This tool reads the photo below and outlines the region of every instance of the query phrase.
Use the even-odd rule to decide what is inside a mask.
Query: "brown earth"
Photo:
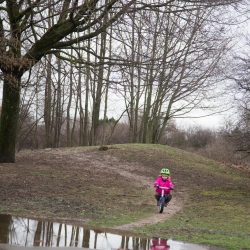
[[[119,148],[112,148],[107,151],[103,151],[96,148],[89,150],[79,149],[49,149],[29,151],[22,151],[16,154],[16,164],[0,164],[1,178],[1,205],[7,209],[3,213],[18,214],[21,216],[50,217],[67,217],[70,213],[72,218],[84,222],[86,217],[79,215],[79,211],[93,209],[91,207],[95,201],[96,197],[99,196],[100,203],[107,202],[112,202],[109,198],[106,200],[102,198],[102,190],[118,188],[123,200],[130,196],[134,199],[133,189],[148,190],[152,195],[149,200],[151,206],[155,206],[153,182],[157,177],[160,168],[158,163],[157,165],[149,163],[144,165],[138,162],[126,162],[113,155],[111,151],[119,151]],[[184,190],[180,188],[174,192],[172,201],[164,215],[156,213],[156,206],[151,216],[139,221],[124,225],[114,226],[115,229],[129,230],[134,227],[151,224],[161,221],[168,218],[181,209],[185,201]],[[94,211],[88,211],[87,214],[88,219],[95,219]],[[99,191],[91,191],[91,189],[97,189],[101,187]],[[84,203],[80,196],[85,196]],[[46,212],[47,208],[50,213]]]
[[[153,224],[169,218],[183,208],[184,204],[200,197],[187,197],[186,189],[195,183],[195,186],[204,185],[213,187],[217,185],[228,185],[222,179],[214,178],[212,174],[205,177],[200,173],[192,174],[187,177],[187,173],[183,170],[183,166],[176,166],[159,151],[147,150],[137,150],[128,146],[116,146],[103,151],[96,147],[61,149],[23,150],[16,154],[16,164],[0,164],[0,191],[1,195],[0,204],[0,213],[17,215],[25,217],[63,219],[79,223],[83,226],[91,221],[104,219],[107,227],[107,217],[111,222],[109,228],[124,230],[130,230],[135,227]],[[168,167],[171,171],[171,178],[175,185],[173,193],[173,198],[166,210],[162,214],[158,214],[154,193],[153,183],[162,167]],[[116,224],[116,218],[123,216],[123,213],[134,218],[131,223],[127,222]],[[137,215],[145,213],[144,219],[138,219]]]

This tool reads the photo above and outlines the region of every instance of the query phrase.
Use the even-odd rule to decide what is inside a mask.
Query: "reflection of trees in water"
[[[83,238],[82,246],[86,248],[89,248],[90,242],[90,230],[85,229],[84,228],[83,233],[84,231]],[[96,245],[96,242],[95,243]]]
[[[75,247],[76,247],[79,240],[79,227],[73,226],[72,229],[70,244],[70,246]]]
[[[12,217],[7,215],[0,215],[0,242],[2,243],[17,244],[23,246],[44,246],[49,247],[54,246],[69,247],[79,247],[90,248],[90,245],[94,244],[94,249],[98,248],[98,243],[105,238],[106,242],[109,246],[112,246],[112,238],[109,234],[104,232],[100,230],[90,230],[77,226],[68,225],[64,223],[51,222],[41,221],[37,221],[29,219]],[[133,237],[121,236],[120,248],[127,249],[129,246],[129,241],[132,240],[133,250],[145,250],[149,249],[150,241],[146,239],[135,238]],[[94,242],[90,242],[90,240],[94,240]]]
[[[56,246],[59,246],[59,244],[61,236],[62,227],[62,223],[60,223],[58,233],[57,241]],[[65,226],[66,226],[66,225],[65,224]]]
[[[42,232],[42,223],[40,220],[37,225],[37,226],[34,237],[33,246],[39,246],[40,244],[40,232]]]
[[[46,222],[38,221],[37,226],[35,230],[34,238],[33,242],[33,246],[52,246],[53,244],[53,233],[54,235],[53,226],[53,222]],[[31,229],[32,231],[34,230],[32,229]]]
[[[8,237],[9,225],[11,225],[11,216],[9,215],[1,215],[0,213],[0,222],[1,220],[0,227],[0,243],[7,243]]]

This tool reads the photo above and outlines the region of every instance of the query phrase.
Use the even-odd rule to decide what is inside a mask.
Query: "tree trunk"
[[[102,93],[104,82],[103,84],[104,74],[104,70],[103,59],[105,55],[106,35],[105,36],[102,32],[101,38],[100,51],[100,58],[99,62],[100,64],[97,79],[97,83],[95,95],[95,100],[93,103],[93,108],[92,127],[92,132],[93,130],[92,139],[92,145],[97,145],[98,143],[98,139],[97,141],[98,136],[99,120],[100,116],[100,112],[102,96],[103,93]]]
[[[81,71],[79,67],[78,76],[78,84],[76,92],[77,92],[76,97],[75,103],[76,102],[75,106],[75,110],[72,127],[71,134],[71,144],[70,142],[71,147],[74,146],[74,134],[77,121],[78,105],[79,105],[80,113],[79,115],[80,131],[82,130],[82,124],[83,114],[81,100]],[[81,131],[79,135],[78,145],[81,145],[82,138]]]
[[[79,67],[78,80],[77,98],[77,99],[79,103],[79,121],[80,125],[79,134],[79,140],[78,145],[81,146],[83,146],[82,145],[87,146],[87,142],[86,143],[85,145],[82,143],[84,142],[84,138],[87,138],[87,134],[85,137],[84,132],[84,123],[86,112],[84,116],[84,111],[82,97],[82,77],[81,70]],[[87,92],[87,90],[85,91]],[[87,95],[87,93],[85,94]],[[87,139],[85,140],[87,141]]]
[[[89,94],[90,78],[91,70],[90,72],[90,67],[87,63],[86,65],[86,79],[85,84],[86,84],[85,105],[85,113],[84,120],[83,137],[83,141],[82,145],[84,146],[88,146],[89,144],[89,108]],[[89,64],[90,60],[90,53],[88,53],[87,56],[87,61]],[[88,44],[88,49],[90,49],[91,45],[89,39]]]
[[[135,123],[134,116],[134,107],[135,99],[134,92],[135,88],[134,79],[134,71],[135,69],[133,64],[130,71],[130,111],[129,109],[130,116],[127,117],[131,118],[129,120],[129,141],[130,143],[134,143],[135,142],[134,137],[135,132],[134,121]],[[132,53],[131,57],[132,61],[135,61],[135,40],[134,42],[135,36],[135,25],[133,22],[132,29],[132,38],[131,45]],[[135,17],[135,12],[133,15],[134,19]]]
[[[48,58],[48,62],[46,70],[46,77],[45,92],[44,111],[45,132],[45,146],[46,148],[50,148],[52,145],[52,137],[51,128],[52,124],[51,117],[52,94],[51,87],[51,74],[52,68],[51,70],[52,55],[49,55]]]
[[[15,150],[16,136],[18,120],[19,113],[20,91],[20,84],[21,78],[17,78],[18,84],[12,85],[11,86],[5,78],[4,83],[3,92],[2,107],[0,123],[0,163],[15,163]]]
[[[58,66],[58,76],[56,93],[57,93],[56,105],[55,120],[55,129],[53,147],[55,148],[59,148],[60,144],[60,140],[61,124],[62,117],[61,106],[62,93],[61,78],[61,60],[59,59],[57,60]]]
[[[109,84],[109,78],[111,73],[111,69],[109,64],[107,71],[106,85],[105,96],[104,109],[103,128],[103,132],[101,142],[102,145],[105,144],[106,138],[106,125],[107,127],[106,120],[107,114],[108,102]],[[107,40],[107,33],[105,32],[104,31],[101,35],[103,43],[102,49],[103,51],[103,55],[105,58],[105,51]],[[110,31],[109,52],[109,56],[110,58],[112,57],[111,53],[112,49],[111,51],[112,44],[111,42],[112,34],[112,28]],[[105,3],[107,6],[108,2],[108,1],[106,0]],[[106,17],[104,20],[107,21],[107,14]]]
[[[71,62],[70,67],[70,75],[69,79],[70,77],[69,88],[69,99],[67,107],[67,123],[66,127],[67,135],[67,147],[71,147],[72,145],[71,131],[69,130],[71,130],[70,126],[71,128],[71,121],[70,123],[71,116],[70,112],[72,100],[72,94],[73,90],[72,92],[73,84],[73,66]],[[73,52],[71,49],[71,54],[72,56]]]

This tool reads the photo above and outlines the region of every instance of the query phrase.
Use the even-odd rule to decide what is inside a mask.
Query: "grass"
[[[100,202],[100,213],[96,216],[95,220],[89,221],[88,225],[94,226],[111,227],[130,223],[149,216],[152,214],[152,206],[147,204],[151,201],[151,194],[147,191],[144,190],[144,197],[146,198],[141,199],[141,190],[134,188],[132,195],[123,195],[127,190],[122,190],[118,188],[113,187],[108,190],[105,194],[105,198],[106,202]]]
[[[140,150],[151,149],[155,159],[161,158],[161,155],[168,159],[168,163],[172,168],[176,168],[186,175],[187,179],[192,179],[192,186],[186,185],[183,177],[178,182],[182,181],[186,188],[190,198],[183,211],[177,214],[168,220],[151,226],[136,228],[135,232],[150,236],[156,235],[163,238],[171,238],[178,240],[207,244],[222,247],[226,249],[245,249],[250,247],[250,212],[249,208],[250,202],[250,197],[249,176],[232,168],[229,168],[215,161],[177,149],[158,145],[154,145],[154,150],[147,145],[129,145],[130,149],[136,148],[138,154],[141,154]]]
[[[235,210],[235,204],[217,205],[213,204],[197,204],[195,205],[187,206],[182,213],[175,216],[168,221],[160,224],[161,231],[159,231],[153,226],[146,229],[149,234],[152,229],[156,233],[161,234],[163,228],[166,228],[174,239],[215,245],[223,247],[227,249],[238,249],[248,247],[250,242],[249,233],[249,214],[246,218],[245,213],[247,208],[242,206]]]
[[[198,202],[188,205],[181,213],[177,214],[168,220],[151,226],[136,229],[136,233],[142,233],[148,235],[156,235],[163,238],[172,238],[177,240],[181,240],[189,242],[193,242],[213,245],[222,247],[226,249],[238,249],[250,247],[250,228],[249,223],[250,219],[249,208],[245,205],[238,204],[233,201],[229,202],[218,200],[216,201],[212,201]]]
[[[181,189],[185,190],[187,201],[182,211],[177,213],[169,219],[153,225],[136,228],[133,231],[147,237],[155,236],[196,243],[200,243],[222,247],[226,249],[247,249],[250,245],[250,183],[249,176],[235,169],[227,167],[220,163],[182,150],[160,145],[138,144],[127,144],[123,145],[112,145],[113,149],[101,152],[96,149],[99,147],[85,147],[62,149],[63,154],[56,158],[57,151],[44,151],[32,152],[33,156],[25,152],[21,157],[23,164],[17,167],[10,165],[6,168],[1,169],[2,192],[5,196],[5,200],[0,201],[0,212],[13,214],[21,216],[30,213],[52,218],[56,217],[79,218],[84,219],[89,226],[112,227],[134,222],[152,215],[156,208],[151,205],[153,197],[147,188],[138,186],[136,179],[120,175],[118,167],[132,175],[154,179],[159,174],[159,170],[163,167],[168,167],[171,171],[171,177],[176,186],[176,192]],[[116,156],[117,162],[107,162],[115,167],[109,172],[108,168],[97,166],[89,167],[90,159],[84,166],[84,153],[88,151],[96,152],[96,158]],[[75,160],[68,159],[67,150],[70,156],[80,151]],[[29,161],[34,162],[34,166],[28,166]],[[41,153],[40,158],[35,159],[31,157],[37,157]],[[135,166],[129,173],[131,166]]]

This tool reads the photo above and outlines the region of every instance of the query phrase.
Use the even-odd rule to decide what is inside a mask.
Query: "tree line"
[[[201,155],[214,160],[221,162],[225,164],[249,167],[249,149],[250,147],[248,138],[249,130],[249,117],[244,117],[242,113],[242,117],[235,124],[232,119],[224,122],[226,123],[216,129],[206,128],[196,125],[181,127],[173,120],[169,122],[159,143],[184,150]],[[17,151],[24,149],[41,149],[46,148],[46,141],[44,140],[45,130],[45,125],[43,124],[35,125],[36,121],[31,116],[23,110],[20,115],[20,120],[16,146]],[[100,119],[97,134],[97,145],[108,145],[129,143],[129,138],[130,126],[129,122],[106,117],[106,119]],[[77,118],[70,126],[74,127],[74,133],[71,134],[71,146],[77,146],[81,145],[81,129],[80,122]],[[60,138],[60,147],[68,147],[67,132],[67,120],[66,117],[61,125]],[[246,127],[243,126],[244,123]]]
[[[224,59],[231,47],[234,36],[230,31],[230,25],[225,25],[225,17],[230,24],[229,11],[231,7],[236,8],[245,1],[145,1],[137,2],[133,0],[125,2],[116,0],[88,1],[12,1],[0,1],[1,18],[0,23],[0,66],[1,72],[0,79],[3,84],[3,93],[0,124],[0,162],[15,162],[15,148],[21,149],[33,135],[33,147],[35,141],[44,147],[101,145],[115,141],[114,133],[122,129],[127,143],[161,143],[171,120],[184,115],[197,108],[213,108],[205,102],[221,94],[213,91],[226,77],[222,73],[224,66]],[[119,114],[115,118],[111,118],[113,113]]]

